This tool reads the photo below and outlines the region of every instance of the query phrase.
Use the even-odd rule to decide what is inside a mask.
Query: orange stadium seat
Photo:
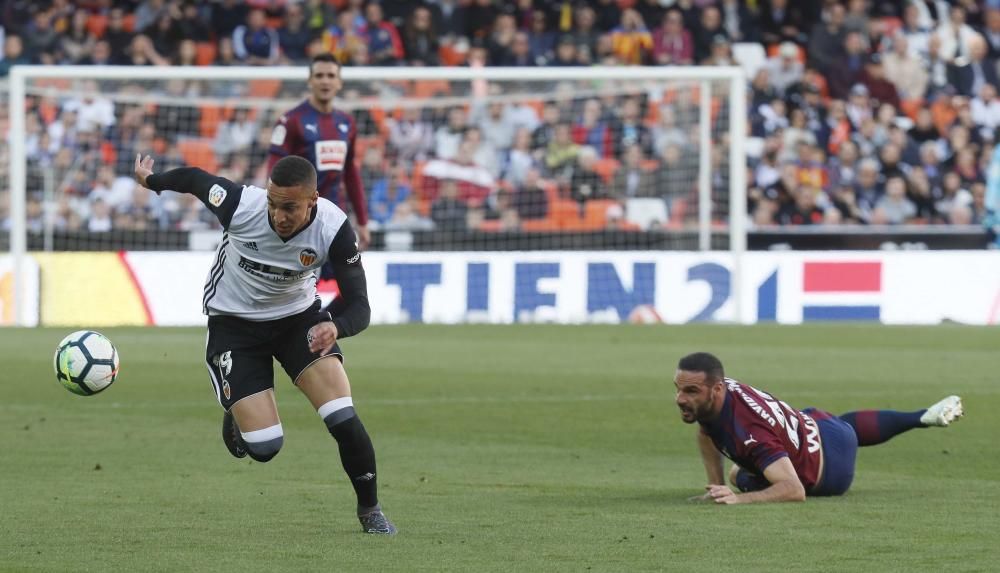
[[[88,18],[86,25],[88,32],[98,39],[102,38],[107,26],[108,20],[107,16],[100,14],[91,14]]]
[[[212,64],[216,58],[217,48],[215,43],[211,42],[198,42],[196,45],[196,54],[195,61],[198,66],[207,66]]]
[[[248,84],[249,90],[249,95],[256,98],[269,99],[274,98],[281,89],[281,80],[261,79],[256,80],[250,80]]]
[[[205,138],[214,138],[217,131],[219,122],[223,120],[224,114],[222,107],[211,105],[204,105],[200,107],[200,116],[199,125],[200,135]]]
[[[618,203],[610,199],[594,199],[586,202],[584,206],[584,215],[582,225],[584,230],[598,230],[607,227],[607,214],[609,209]]]
[[[609,183],[612,179],[620,166],[619,160],[612,158],[600,158],[595,164],[595,170],[605,183]]]
[[[218,166],[216,157],[213,149],[211,140],[199,138],[185,139],[178,142],[178,148],[187,165],[201,168],[209,172],[215,172]]]
[[[550,218],[558,228],[566,230],[575,230],[579,228],[581,223],[580,210],[578,203],[572,200],[564,199],[558,199],[549,206]]]

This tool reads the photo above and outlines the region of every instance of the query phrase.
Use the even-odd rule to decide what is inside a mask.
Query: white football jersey
[[[220,244],[205,285],[203,304],[205,313],[211,315],[230,315],[256,321],[279,319],[304,311],[317,300],[318,271],[327,260],[331,245],[347,218],[341,209],[326,199],[318,198],[315,215],[310,223],[287,240],[281,238],[271,226],[267,211],[267,191],[256,186],[244,186],[231,220]]]

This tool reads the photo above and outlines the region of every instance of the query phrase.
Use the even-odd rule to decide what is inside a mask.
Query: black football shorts
[[[309,329],[316,324],[329,319],[329,314],[320,310],[321,304],[318,299],[311,307],[300,313],[280,319],[265,321],[252,321],[232,316],[221,315],[208,317],[208,333],[206,347],[206,363],[218,401],[227,411],[240,399],[274,387],[273,357],[277,359],[293,382],[311,364],[324,356],[334,355],[343,361],[343,355],[337,343],[326,354],[310,353],[307,337]]]

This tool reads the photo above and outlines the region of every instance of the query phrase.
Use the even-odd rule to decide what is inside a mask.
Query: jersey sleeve
[[[363,226],[368,224],[368,214],[367,205],[360,172],[355,160],[356,125],[352,117],[348,145],[348,149],[344,166],[344,185],[358,223]]]
[[[296,123],[294,117],[286,113],[276,122],[273,128],[270,143],[268,161],[268,171],[272,168],[277,161],[286,156],[295,154],[296,130]]]
[[[327,309],[329,311],[338,333],[338,339],[356,334],[367,328],[370,320],[370,307],[368,299],[366,279],[356,236],[349,222],[345,220],[331,244],[327,257],[332,266],[340,294]]]
[[[146,179],[146,187],[158,192],[167,190],[195,195],[218,219],[224,228],[228,228],[242,196],[243,186],[224,178],[213,175],[195,167],[183,167],[161,173],[151,174]]]

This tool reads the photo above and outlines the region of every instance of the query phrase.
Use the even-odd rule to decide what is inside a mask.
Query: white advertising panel
[[[581,323],[653,322],[680,323],[708,321],[800,323],[814,321],[874,321],[889,324],[931,324],[947,321],[975,324],[996,324],[1000,319],[1000,252],[755,252],[744,255],[741,271],[744,283],[741,317],[737,317],[731,280],[734,258],[728,253],[654,252],[552,252],[510,253],[472,252],[444,253],[368,253],[364,255],[373,323],[429,322],[434,323],[488,322],[493,323],[536,322]],[[198,325],[206,323],[200,309],[204,277],[212,262],[212,253],[131,253],[127,258],[147,301],[155,325]],[[321,283],[320,292],[328,299],[334,291],[333,284]]]

